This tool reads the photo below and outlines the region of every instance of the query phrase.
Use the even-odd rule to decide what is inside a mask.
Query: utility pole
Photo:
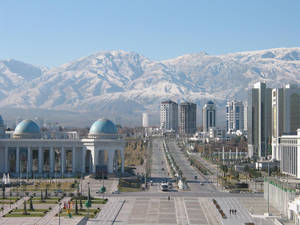
[[[61,207],[60,206],[61,206],[61,202],[59,202],[59,209],[58,215],[59,219],[59,225],[60,225],[60,211]]]
[[[268,181],[268,216],[270,212],[269,205],[269,194],[270,196],[269,189],[269,179],[266,181]],[[269,165],[270,162],[268,162],[268,178],[269,178],[269,174],[270,170]]]

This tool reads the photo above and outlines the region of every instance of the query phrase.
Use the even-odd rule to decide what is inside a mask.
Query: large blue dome
[[[89,131],[89,134],[95,135],[102,134],[117,134],[117,129],[113,122],[107,119],[100,119],[96,121],[92,124],[92,125]]]
[[[213,101],[212,102],[211,100],[206,103],[208,104],[214,104]]]
[[[38,134],[40,133],[40,129],[39,127],[34,121],[30,120],[23,120],[23,121],[19,123],[15,129],[14,134]]]

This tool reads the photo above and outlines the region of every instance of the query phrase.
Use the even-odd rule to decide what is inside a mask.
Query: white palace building
[[[10,137],[5,134],[4,124],[1,115],[0,118],[0,172],[4,173],[8,173],[12,176],[19,177],[67,177],[82,176],[88,174],[96,173],[100,171],[110,174],[124,173],[124,155],[125,141],[118,135],[116,126],[110,120],[104,119],[100,119],[93,123],[86,138],[80,139],[78,136],[66,138],[54,138],[46,137],[37,124],[31,120],[24,120],[17,125]]]

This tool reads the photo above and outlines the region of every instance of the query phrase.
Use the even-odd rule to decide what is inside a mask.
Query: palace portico
[[[0,139],[0,169],[2,173],[9,173],[13,176],[32,177],[65,177],[80,176],[96,172],[97,168],[104,169],[110,174],[114,174],[118,172],[124,173],[124,153],[125,141],[121,139],[114,124],[110,120],[100,119],[91,126],[88,137],[84,139],[42,139],[40,130],[36,123],[30,120],[25,120],[18,124],[13,134],[13,138],[4,138]]]

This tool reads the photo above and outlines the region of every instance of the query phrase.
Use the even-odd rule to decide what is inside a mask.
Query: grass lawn
[[[16,201],[20,199],[19,197],[10,197],[2,198],[1,196],[0,200],[16,200]]]
[[[29,213],[25,215],[26,214],[20,213],[14,213],[10,214],[7,214],[2,217],[42,217],[46,215],[43,213]]]
[[[94,204],[106,204],[107,200],[102,198],[93,198],[92,200],[91,198],[91,203]],[[77,198],[77,202],[79,206],[80,198],[76,197],[74,197],[73,196],[72,201],[74,205]],[[83,205],[87,199],[87,198],[83,199],[82,200]]]
[[[95,199],[91,200],[92,204],[106,204],[107,200],[103,199]]]
[[[86,209],[78,209],[78,214],[75,214],[75,209],[71,209],[71,212],[72,216],[83,216],[87,217],[88,216],[90,218],[94,218],[100,211],[100,209],[93,209],[93,208],[88,210]],[[69,216],[69,215],[66,210],[63,210],[60,215],[60,216],[65,217]],[[55,215],[58,216],[58,214]]]
[[[11,211],[12,212],[5,215],[3,216],[6,217],[41,217],[45,216],[45,214],[50,210],[46,209],[38,209],[32,210],[28,209],[26,214],[22,213],[25,211],[22,209],[15,209]]]
[[[38,191],[48,189],[48,191],[59,190],[72,192],[76,189],[76,185],[78,185],[78,183],[76,184],[73,182],[68,181],[64,182],[58,182],[52,181],[51,183],[46,181],[44,182],[39,182],[32,185],[22,186],[18,188],[13,188],[12,191]]]
[[[126,187],[119,187],[119,191],[122,192],[138,192],[143,190],[140,188]]]
[[[32,203],[35,204],[57,204],[61,198],[55,197],[53,197],[42,200],[41,199],[40,197],[33,197],[32,199]],[[29,201],[28,199],[27,204],[30,204],[30,200]]]
[[[36,209],[32,210],[28,209],[27,210],[28,213],[33,212],[31,213],[38,212],[47,212],[50,210],[46,209]],[[13,212],[19,212],[23,213],[24,211],[24,209],[14,209]]]
[[[49,199],[45,200],[41,201],[43,200],[34,200],[32,201],[33,205],[36,204],[58,204],[58,200],[52,200]],[[28,199],[27,204],[30,204],[30,202]]]

